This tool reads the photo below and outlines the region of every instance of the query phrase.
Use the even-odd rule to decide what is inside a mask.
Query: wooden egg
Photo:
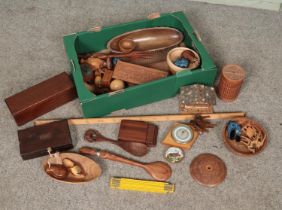
[[[71,160],[67,158],[66,158],[64,159],[63,160],[63,164],[66,168],[70,168],[74,167],[75,163]]]
[[[121,80],[116,79],[114,80],[110,83],[110,89],[113,91],[124,89],[125,85],[123,81]]]
[[[76,176],[81,175],[82,169],[77,165],[75,166],[73,166],[73,167],[69,169],[72,174]]]

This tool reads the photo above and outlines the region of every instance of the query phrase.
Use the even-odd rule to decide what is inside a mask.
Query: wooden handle
[[[101,141],[108,142],[113,144],[118,145],[118,142],[115,140],[102,136],[97,136],[96,139],[96,141],[101,142]]]
[[[84,147],[80,148],[79,152],[83,154],[92,155],[97,155],[97,157],[99,153],[96,149],[88,147]]]
[[[98,152],[96,149],[88,147],[83,147],[81,148],[80,149],[80,153],[85,154],[91,155],[95,155],[104,159],[106,159],[123,163],[144,168],[144,164],[143,164],[139,162],[127,159],[114,154],[110,153],[106,151],[102,151]]]

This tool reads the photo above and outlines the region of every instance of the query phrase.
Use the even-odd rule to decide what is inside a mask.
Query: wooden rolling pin
[[[195,116],[194,114],[177,114],[173,115],[160,115],[138,116],[116,116],[112,117],[96,118],[92,118],[68,119],[69,126],[70,125],[75,125],[96,124],[101,124],[116,123],[120,123],[122,119],[123,120],[134,120],[151,122],[155,122],[160,121],[158,122],[169,121],[179,121],[192,120],[196,117]],[[230,119],[238,117],[243,117],[245,116],[245,112],[232,112],[226,113],[222,112],[222,113],[200,114],[203,117],[209,117],[206,119]],[[35,120],[34,124],[36,125],[40,125],[45,124],[56,121],[61,119],[48,119],[50,120],[38,119],[40,120]]]

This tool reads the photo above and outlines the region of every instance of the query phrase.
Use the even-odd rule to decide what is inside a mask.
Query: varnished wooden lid
[[[227,169],[225,164],[220,158],[215,155],[206,153],[198,155],[196,158],[194,158],[190,165],[190,173],[193,178],[199,183],[206,186],[213,187],[219,184],[224,181],[225,178],[227,173]]]
[[[234,81],[240,81],[244,79],[245,77],[245,71],[241,66],[234,64],[227,64],[229,65],[225,65],[222,70],[222,75],[227,79],[232,81],[236,80]]]

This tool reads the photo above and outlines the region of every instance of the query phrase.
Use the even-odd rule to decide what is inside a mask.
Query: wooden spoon
[[[134,142],[118,141],[107,138],[100,134],[97,130],[90,129],[85,132],[84,139],[89,142],[92,142],[97,141],[95,142],[104,141],[109,142],[116,145],[120,147],[129,153],[136,156],[143,156],[147,154],[148,152],[148,146],[142,143]]]
[[[80,149],[80,153],[85,154],[91,155],[95,155],[102,158],[128,164],[134,166],[140,167],[142,168],[155,179],[159,181],[165,181],[171,177],[172,171],[170,167],[167,163],[160,161],[153,162],[149,163],[143,163],[127,159],[123,157],[112,154],[106,151],[97,151],[96,149],[87,147],[83,147],[81,148]]]

